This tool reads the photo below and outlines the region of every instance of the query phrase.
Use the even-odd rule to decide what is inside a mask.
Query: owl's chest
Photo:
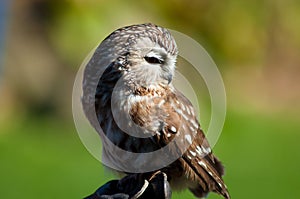
[[[112,114],[116,122],[128,131],[134,132],[137,127],[140,132],[135,136],[139,137],[143,137],[141,133],[146,135],[147,138],[149,133],[153,133],[160,130],[162,128],[162,124],[166,117],[164,110],[160,106],[160,101],[162,101],[160,96],[148,94],[149,95],[141,95],[131,94],[129,95],[123,95],[123,97],[116,98],[112,98],[112,107],[111,105]]]

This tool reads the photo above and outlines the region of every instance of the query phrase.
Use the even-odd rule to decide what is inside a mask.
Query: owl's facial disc
[[[144,59],[150,66],[147,67],[153,68],[159,71],[160,75],[162,79],[167,80],[168,85],[171,81],[172,80],[175,68],[175,62],[171,56],[163,49],[159,48],[154,48],[144,56]]]
[[[137,82],[142,86],[147,87],[156,84],[162,84],[166,85],[170,83],[173,77],[175,69],[176,55],[172,55],[164,48],[158,44],[148,39],[143,39],[136,43],[136,44],[130,53],[129,60],[131,70],[130,71],[131,75],[135,80]]]

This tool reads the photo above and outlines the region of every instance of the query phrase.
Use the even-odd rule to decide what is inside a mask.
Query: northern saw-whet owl
[[[198,198],[205,197],[210,191],[215,192],[227,199],[231,198],[222,179],[224,172],[223,166],[213,153],[197,120],[193,106],[187,98],[172,85],[172,79],[174,75],[178,50],[174,39],[168,30],[153,24],[147,23],[120,28],[105,38],[95,51],[84,71],[82,104],[86,115],[92,125],[101,135],[103,146],[103,153],[106,163],[113,165],[114,170],[127,173],[134,173],[124,169],[128,164],[137,165],[136,172],[142,172],[141,167],[164,160],[170,156],[177,157],[173,161],[153,170],[159,170],[165,173],[172,188],[182,187],[187,188]],[[165,152],[164,156],[154,155],[150,161],[145,159],[143,155],[160,149],[170,144],[174,143]],[[116,152],[115,148],[109,144],[129,153],[134,154],[134,158]]]

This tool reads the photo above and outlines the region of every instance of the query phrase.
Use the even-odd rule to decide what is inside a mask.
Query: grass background
[[[90,155],[81,143],[72,123],[67,124],[49,119],[31,118],[24,118],[22,120],[2,126],[0,130],[0,155],[1,159],[0,170],[0,191],[1,198],[79,198],[90,194],[101,184],[114,177],[104,171],[100,163]],[[298,170],[298,162],[300,162],[299,147],[299,137],[300,124],[292,118],[281,119],[271,116],[267,117],[252,113],[239,113],[229,110],[223,133],[214,150],[216,154],[220,156],[226,167],[225,180],[233,198],[287,198],[297,198],[300,174]],[[179,193],[173,193],[174,198],[192,198],[191,194],[186,191]],[[221,198],[214,194],[210,194],[208,198]]]

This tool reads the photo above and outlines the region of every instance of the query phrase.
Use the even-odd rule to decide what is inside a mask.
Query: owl
[[[163,171],[166,175],[172,189],[188,188],[197,198],[205,197],[210,191],[221,195],[226,199],[230,197],[222,177],[224,170],[222,164],[213,153],[196,117],[194,109],[190,101],[172,85],[178,52],[177,46],[173,37],[167,29],[151,23],[146,23],[124,27],[116,30],[104,39],[95,51],[85,69],[83,79],[83,90],[82,103],[85,114],[92,125],[97,131],[101,137],[103,148],[102,154],[106,165],[110,165],[115,171],[128,173],[151,172]],[[149,165],[153,166],[151,171]]]

